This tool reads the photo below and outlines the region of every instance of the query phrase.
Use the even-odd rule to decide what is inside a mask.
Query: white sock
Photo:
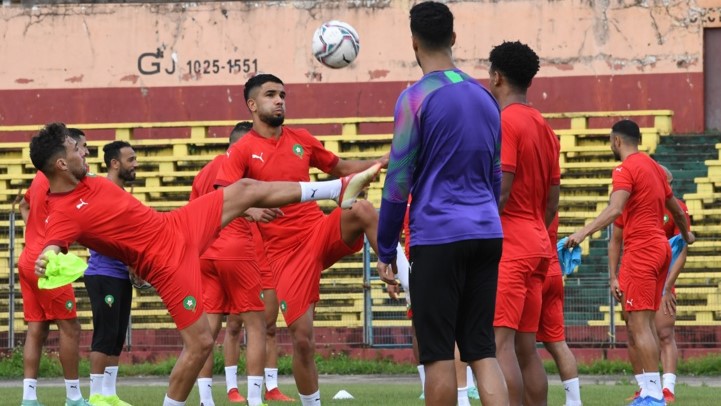
[[[265,371],[265,381],[266,391],[270,391],[278,387],[278,368],[265,368],[264,373]]]
[[[263,376],[248,376],[247,379],[247,398],[248,406],[258,406],[262,405],[263,401],[261,394],[262,392],[263,380]]]
[[[425,384],[425,377],[424,364],[423,366],[422,364],[417,366],[417,369],[419,373],[421,384],[422,391],[424,392]]]
[[[644,375],[642,372],[641,374],[637,374],[636,373],[635,378],[639,387],[639,391],[643,390],[644,388],[644,381],[643,379]]]
[[[642,397],[646,396],[650,396],[656,399],[662,399],[663,397],[662,392],[661,377],[659,372],[648,372],[644,374],[644,382],[645,386],[641,394]]]
[[[237,382],[237,365],[225,367],[226,390],[226,393],[230,392],[233,389],[238,389]]]
[[[304,202],[316,200],[327,200],[325,199],[337,200],[340,194],[342,186],[342,183],[340,179],[318,182],[299,182],[301,189],[301,202]]]
[[[103,387],[104,375],[102,374],[90,374],[90,396],[97,395],[103,395],[102,391]]]
[[[37,400],[37,379],[23,379],[23,400]]]
[[[200,398],[200,402],[205,406],[215,406],[212,395],[212,378],[198,378],[197,381],[199,392]]]
[[[299,394],[302,406],[320,406],[321,404],[320,393],[321,392],[317,391],[314,393],[309,395],[305,395]]]
[[[477,386],[475,384],[473,372],[470,366],[467,366],[466,373],[467,371],[467,382],[466,382],[468,390],[469,389]]]
[[[104,377],[102,387],[102,394],[105,396],[116,396],[116,383],[118,372],[119,366],[107,366],[104,371]]]
[[[185,405],[185,401],[176,401],[168,397],[167,393],[164,399],[163,406],[183,406]]]
[[[466,386],[467,387],[459,388],[457,390],[457,405],[460,406],[470,406],[470,402],[469,400],[467,391],[468,387]]]
[[[80,385],[78,379],[74,380],[69,380],[65,379],[66,395],[67,399],[72,400],[78,400],[82,398],[82,395],[79,387]]]
[[[582,405],[581,401],[580,392],[580,382],[578,377],[577,377],[562,382],[566,395],[566,406],[578,406]]]
[[[663,388],[668,389],[671,393],[675,394],[676,375],[672,373],[664,373],[663,376]]]

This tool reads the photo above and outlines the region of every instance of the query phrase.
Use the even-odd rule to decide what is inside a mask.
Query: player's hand
[[[387,169],[389,163],[390,153],[387,153],[377,160],[378,163],[380,163],[382,168]]]
[[[400,285],[398,284],[394,285],[391,284],[387,285],[387,291],[390,298],[395,300],[399,298],[400,289]]]
[[[268,223],[277,218],[278,217],[283,216],[283,212],[277,208],[267,209],[269,208],[249,208],[244,214],[249,221],[256,222]]]
[[[690,231],[688,231],[687,236],[687,237],[685,240],[688,245],[692,245],[695,241],[695,235]]]
[[[610,282],[610,289],[611,293],[616,300],[617,301],[621,303],[623,303],[622,299],[623,295],[623,292],[621,291],[619,282],[617,278],[613,278]]]
[[[664,315],[674,316],[676,311],[676,298],[673,292],[669,290],[665,290],[665,294],[662,296],[660,309],[663,309]]]
[[[47,258],[45,252],[42,252],[38,258],[35,263],[35,275],[39,277],[44,277],[45,275],[47,264],[48,263]]]
[[[567,248],[573,248],[580,245],[585,239],[586,236],[584,235],[580,232],[577,232],[568,237],[568,238],[565,244],[566,249]]]
[[[389,285],[398,285],[398,282],[395,277],[396,272],[395,267],[388,264],[384,263],[379,260],[377,263],[377,271],[379,276],[381,280]]]

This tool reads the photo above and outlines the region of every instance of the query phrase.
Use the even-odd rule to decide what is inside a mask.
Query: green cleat
[[[65,406],[93,406],[92,404],[88,403],[89,402],[82,398],[75,400],[71,400],[66,398]],[[101,405],[104,406],[106,405]]]
[[[122,400],[116,395],[105,395],[104,394],[103,399],[108,405],[113,406],[132,406],[132,405]],[[92,401],[90,402],[94,404]]]
[[[33,400],[23,399],[21,405],[22,406],[44,406],[37,400]]]
[[[478,391],[477,387],[473,386],[469,388],[468,389],[467,391],[469,399],[480,400],[479,392]]]

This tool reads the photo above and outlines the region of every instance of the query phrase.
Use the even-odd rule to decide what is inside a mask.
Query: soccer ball
[[[359,52],[360,47],[358,34],[352,26],[346,23],[337,20],[333,20],[322,24],[314,33],[312,41],[312,51],[316,59],[324,65],[328,67],[336,69],[345,67],[355,60]]]

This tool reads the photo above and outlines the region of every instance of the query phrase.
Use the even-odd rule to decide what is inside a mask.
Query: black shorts
[[[92,275],[83,277],[91,304],[93,319],[93,331],[91,351],[98,352],[111,356],[120,356],[124,344],[128,327],[132,298],[132,285],[128,278],[123,279],[99,275]]]
[[[458,344],[462,362],[468,362],[496,356],[496,352],[493,325],[498,277],[498,266],[501,256],[503,239],[468,240],[438,245],[411,246],[412,265],[410,273],[410,291],[413,310],[413,321],[419,346],[420,363],[454,359],[454,344]]]

